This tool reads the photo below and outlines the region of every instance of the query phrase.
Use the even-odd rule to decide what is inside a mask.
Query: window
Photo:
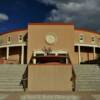
[[[7,41],[8,44],[11,43],[11,36],[8,36]]]
[[[23,36],[21,35],[18,36],[18,41],[21,42],[23,41]]]
[[[82,33],[80,36],[80,41],[79,39],[80,43],[82,43],[84,42],[84,35]]]
[[[95,36],[92,36],[91,38],[91,42],[94,43],[95,43]]]

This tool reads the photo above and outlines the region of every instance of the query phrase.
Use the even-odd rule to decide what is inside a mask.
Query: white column
[[[80,46],[78,46],[78,54],[79,58],[78,56],[79,60],[79,65],[81,61],[81,55],[80,50]]]
[[[94,45],[93,50],[93,57],[95,60],[96,56],[96,49]]]
[[[36,64],[36,58],[33,58],[33,64]]]
[[[21,46],[21,64],[24,64],[24,46]]]
[[[58,56],[58,53],[56,51],[55,56]]]
[[[9,47],[7,47],[6,52],[6,59],[10,58],[9,57]]]
[[[36,64],[36,58],[34,58],[33,57],[33,64]],[[36,53],[34,51],[34,57],[36,56]]]

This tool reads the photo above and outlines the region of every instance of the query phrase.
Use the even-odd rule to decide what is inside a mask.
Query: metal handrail
[[[20,85],[21,83],[25,92],[26,91],[27,83],[25,82],[29,79],[27,78],[22,78],[21,81]]]
[[[69,61],[72,66],[72,76],[71,81],[73,82],[72,86],[72,90],[75,91],[76,81],[76,75],[74,70],[73,65],[70,58],[69,53],[68,55]]]

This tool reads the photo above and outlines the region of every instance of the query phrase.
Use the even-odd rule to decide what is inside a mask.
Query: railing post
[[[96,47],[94,45],[93,50],[93,57],[95,60],[96,56]]]
[[[78,52],[79,64],[81,63],[81,54],[80,51],[81,53],[80,46],[80,45],[78,45]]]
[[[10,58],[9,57],[9,47],[7,45],[6,54],[6,59]]]
[[[22,44],[21,49],[21,64],[24,64],[24,46]]]

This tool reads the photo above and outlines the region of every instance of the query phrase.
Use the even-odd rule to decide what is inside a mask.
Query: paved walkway
[[[53,93],[41,93],[27,92],[9,92],[11,93],[7,92],[0,92],[0,100],[100,100],[100,92],[79,92],[81,93],[77,92],[67,92]]]

